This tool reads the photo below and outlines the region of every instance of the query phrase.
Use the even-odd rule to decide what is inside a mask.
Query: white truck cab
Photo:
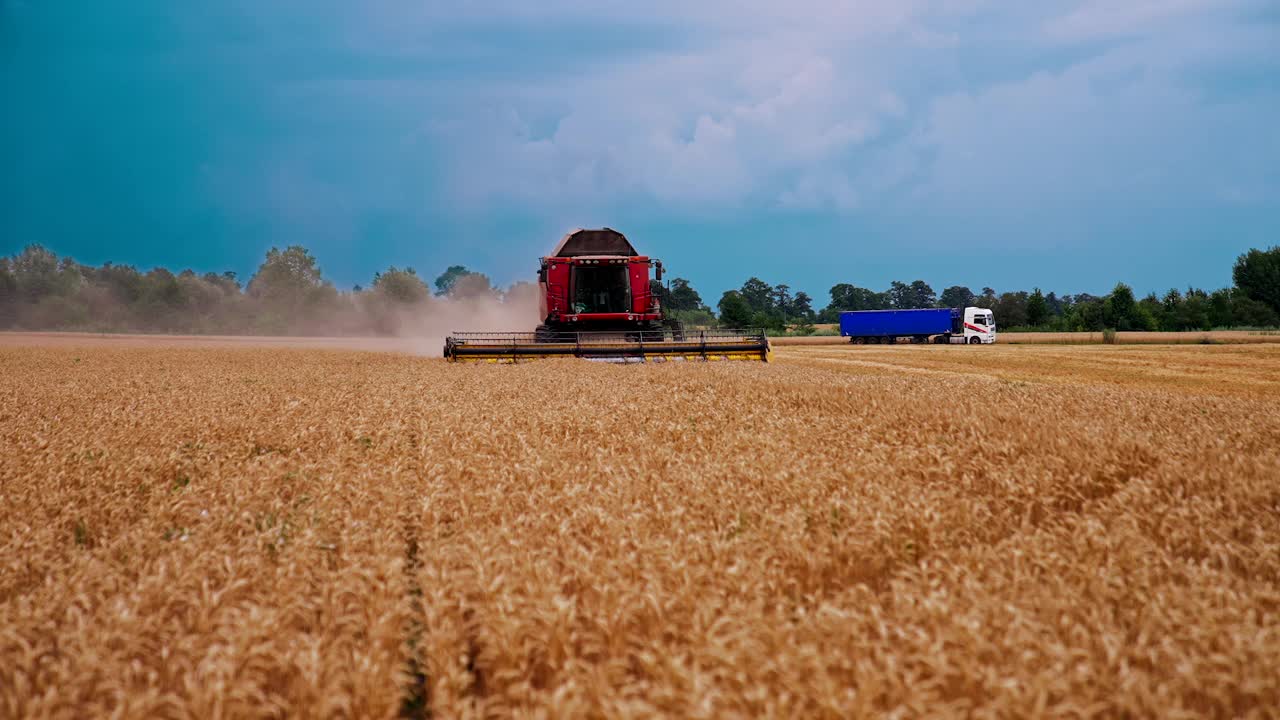
[[[967,306],[964,310],[963,325],[963,342],[969,344],[987,344],[994,343],[996,339],[996,328],[993,311],[987,309]]]

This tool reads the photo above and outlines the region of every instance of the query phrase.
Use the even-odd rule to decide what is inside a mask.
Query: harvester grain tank
[[[996,341],[996,328],[993,311],[984,308],[967,307],[963,308],[943,308],[891,310],[848,311],[840,313],[840,335],[849,337],[853,344],[895,343],[901,337],[917,343],[933,342],[940,344],[990,344]]]
[[[659,298],[651,291],[651,278],[661,282],[663,270],[661,261],[640,254],[623,234],[609,228],[575,230],[564,236],[549,256],[541,258],[538,271],[541,323],[531,332],[483,333],[455,333],[445,340],[444,356],[451,361],[511,362],[552,357],[576,357],[617,362],[649,362],[679,360],[768,360],[770,346],[763,330],[703,330],[686,332],[680,324],[664,315]]]

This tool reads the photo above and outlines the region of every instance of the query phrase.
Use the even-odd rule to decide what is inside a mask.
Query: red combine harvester
[[[591,230],[579,229],[564,236],[551,255],[541,259],[539,277],[542,324],[531,332],[487,333],[455,333],[447,338],[443,356],[454,361],[511,362],[552,357],[577,357],[616,362],[646,362],[680,360],[768,360],[770,346],[763,331],[703,330],[686,333],[677,321],[665,317],[658,298],[651,292],[650,269],[661,282],[662,262],[639,254],[623,234],[607,228]]]

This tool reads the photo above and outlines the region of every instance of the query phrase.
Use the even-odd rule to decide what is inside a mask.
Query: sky
[[[77,260],[251,274],[270,246],[306,245],[339,288],[365,283],[388,265],[413,267],[428,280],[453,263],[486,273],[501,284],[534,278],[538,258],[572,227],[614,226],[713,301],[752,274],[826,300],[828,287],[841,281],[881,290],[895,279],[951,285],[1103,294],[1122,279],[1140,292],[1230,285],[1233,259],[1248,248],[1280,245],[1280,6],[1272,0],[847,1],[419,0],[221,0],[217,2],[0,0],[0,255],[36,242]]]

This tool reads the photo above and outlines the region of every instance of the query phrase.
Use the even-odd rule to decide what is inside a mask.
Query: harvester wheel
[[[535,342],[540,343],[545,343],[554,342],[556,338],[555,331],[545,325],[539,325],[535,330]]]

